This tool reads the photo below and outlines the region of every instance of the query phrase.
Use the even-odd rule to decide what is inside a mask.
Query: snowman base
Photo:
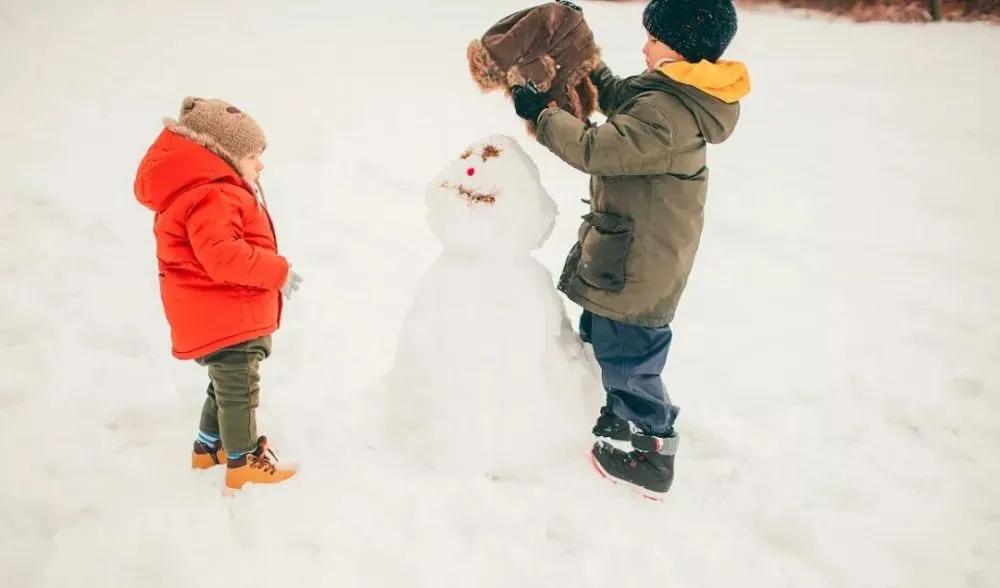
[[[589,428],[589,406],[584,391],[590,375],[578,358],[580,345],[573,335],[547,270],[531,257],[482,259],[443,255],[426,275],[405,324],[389,384],[388,429],[393,445],[424,466],[446,472],[502,478],[520,477],[569,457]]]

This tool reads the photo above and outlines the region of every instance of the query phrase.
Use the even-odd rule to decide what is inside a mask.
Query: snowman
[[[497,478],[544,470],[544,466],[567,458],[587,446],[588,418],[598,411],[600,384],[582,355],[582,347],[572,331],[550,273],[530,254],[549,237],[557,214],[556,205],[542,185],[537,167],[513,138],[496,134],[476,142],[443,169],[427,188],[426,202],[430,227],[444,248],[440,256],[423,278],[402,329],[395,362],[388,379],[386,433],[391,443],[424,465],[449,472],[486,475]]]

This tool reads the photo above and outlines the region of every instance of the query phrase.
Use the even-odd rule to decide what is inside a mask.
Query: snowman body
[[[477,142],[441,172],[427,190],[428,221],[445,250],[422,279],[413,304],[405,320],[389,382],[387,431],[392,443],[429,466],[453,471],[502,477],[556,461],[576,449],[589,428],[588,418],[595,406],[593,375],[587,368],[548,270],[530,255],[549,237],[556,215],[556,206],[541,184],[536,166],[512,138],[496,135]]]

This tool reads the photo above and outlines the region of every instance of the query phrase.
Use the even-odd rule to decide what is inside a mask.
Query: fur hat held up
[[[502,89],[510,96],[512,86],[523,85],[531,81],[561,107],[583,121],[597,108],[597,91],[588,74],[600,63],[600,55],[591,31],[580,10],[558,2],[551,2],[520,11],[501,20],[493,26],[480,38],[471,42],[466,51],[472,76],[483,91]]]

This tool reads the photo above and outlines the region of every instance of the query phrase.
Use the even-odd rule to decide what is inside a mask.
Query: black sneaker
[[[606,406],[601,408],[600,414],[592,430],[593,436],[606,438],[618,441],[631,441],[632,435],[628,421],[624,420],[617,416]]]
[[[630,452],[623,451],[605,442],[599,441],[594,445],[591,454],[591,462],[600,475],[614,482],[624,482],[646,498],[658,500],[668,491],[672,483],[674,472],[674,455],[676,448],[676,436],[665,438],[634,434],[632,442],[635,449]],[[664,451],[672,453],[667,455]]]

